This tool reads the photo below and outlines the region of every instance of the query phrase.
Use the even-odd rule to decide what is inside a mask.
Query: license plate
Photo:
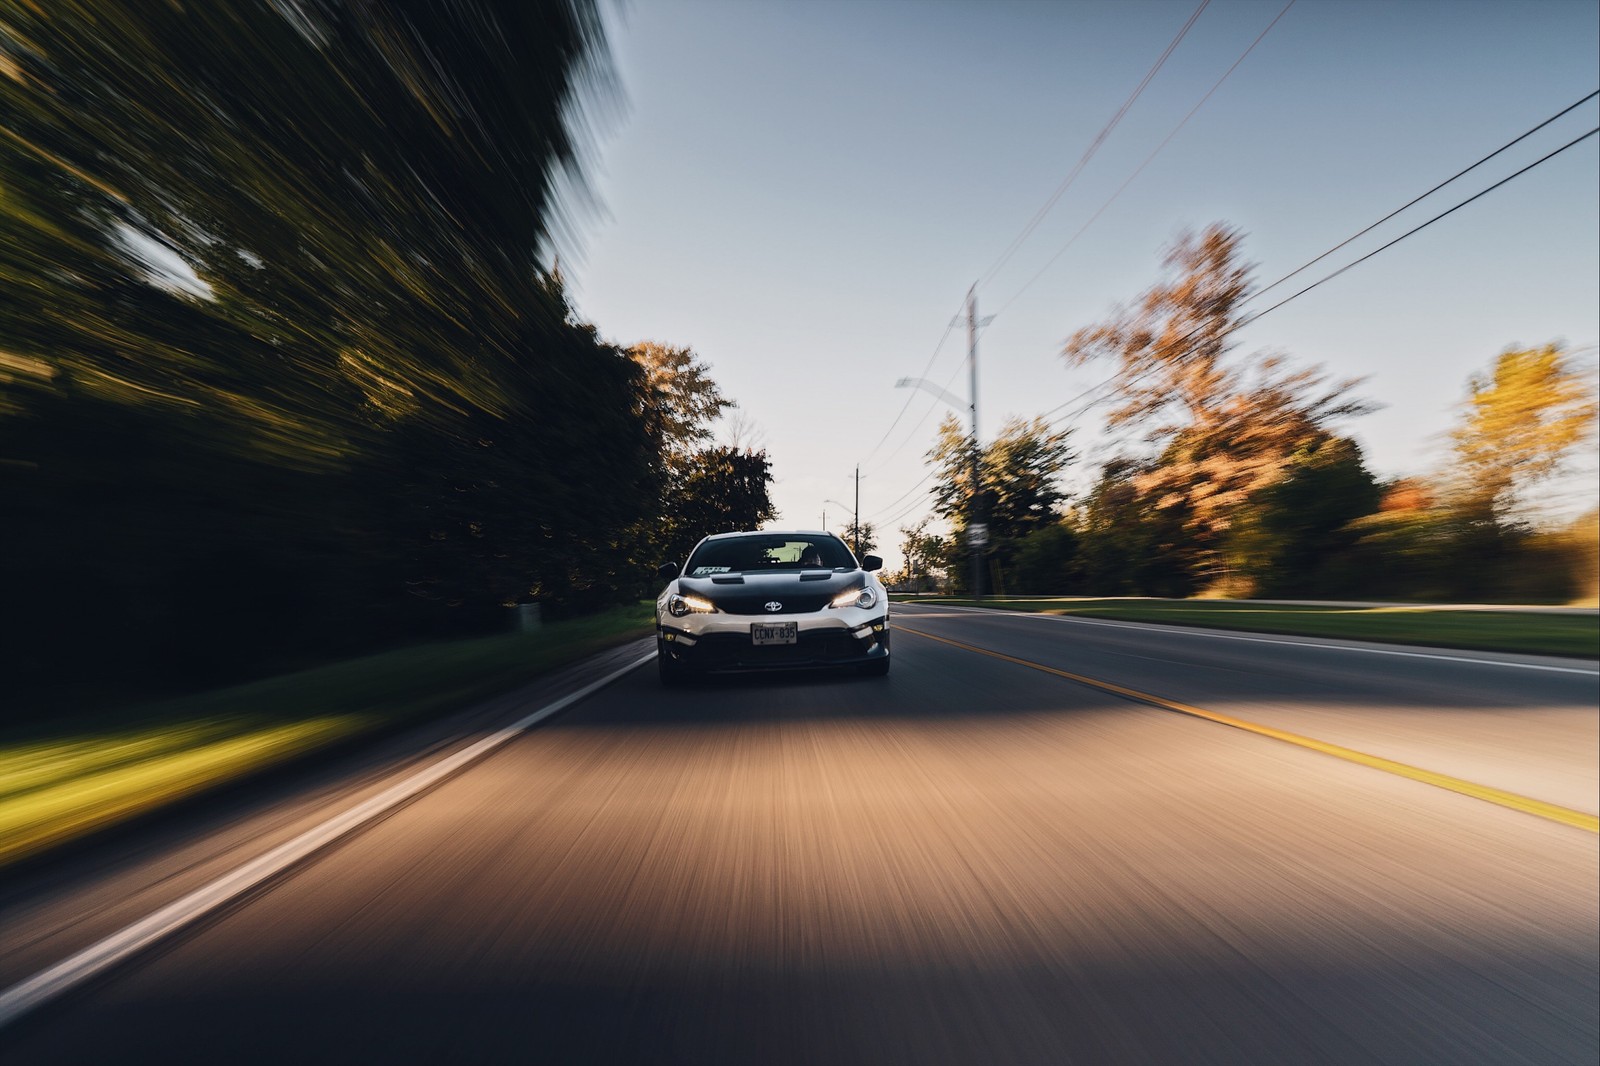
[[[774,645],[789,645],[796,644],[798,639],[798,622],[788,622],[784,623],[752,623],[751,632],[753,644],[757,646]]]

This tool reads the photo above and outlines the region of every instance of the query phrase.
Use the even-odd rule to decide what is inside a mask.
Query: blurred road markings
[[[1600,833],[1600,817],[1373,755],[1178,702],[1119,685],[907,627],[902,622],[896,629],[964,650],[988,656],[1053,675],[1097,689],[1174,712],[1215,722],[1495,804],[1595,833]]]
[[[1176,625],[1169,623],[1139,622],[1087,617],[1073,614],[1059,614],[941,604],[936,608],[944,610],[1117,628],[1149,629],[1154,626],[1168,630],[1181,629],[1188,635],[1205,638],[1397,657],[1422,659],[1547,672],[1579,674],[1594,677],[1600,674],[1600,666],[1573,667],[1502,659],[1487,659],[1447,654],[1437,651],[1408,651],[1356,642],[1350,637],[1332,637],[1321,640],[1299,640],[1269,634],[1253,635],[1218,632],[1199,625]],[[928,608],[917,607],[919,616],[927,616]]]
[[[324,822],[224,876],[0,993],[0,1029],[257,887],[489,754],[532,726],[578,702],[655,658],[654,649],[647,655],[613,671],[562,698],[545,705],[508,726],[428,766],[365,801]]]

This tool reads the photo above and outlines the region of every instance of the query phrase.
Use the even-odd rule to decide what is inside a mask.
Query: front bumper
[[[736,672],[844,666],[882,660],[889,656],[889,626],[887,614],[846,609],[798,615],[778,615],[761,618],[745,615],[692,615],[680,620],[667,615],[658,621],[658,650],[674,664],[699,672]],[[797,643],[780,645],[755,645],[751,633],[752,622],[797,622]]]

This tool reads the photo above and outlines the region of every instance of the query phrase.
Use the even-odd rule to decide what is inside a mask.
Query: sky
[[[1039,224],[1001,261],[1196,11],[1200,0],[1138,3],[648,2],[610,12],[611,46],[626,106],[601,134],[588,178],[599,207],[561,261],[578,312],[618,344],[650,340],[692,347],[757,432],[773,463],[777,527],[844,529],[860,464],[861,511],[891,568],[899,563],[897,529],[928,514],[926,453],[946,403],[896,381],[924,377],[966,403],[966,328],[947,329],[975,282],[979,315],[996,315],[978,338],[980,436],[988,440],[1007,417],[1074,409],[1110,366],[1066,367],[1062,342],[1160,280],[1162,253],[1179,233],[1221,221],[1241,229],[1260,284],[1281,277],[1600,87],[1600,6],[1588,0],[1400,2],[1210,0],[1152,79]],[[1364,378],[1357,392],[1383,408],[1345,424],[1380,478],[1427,474],[1441,465],[1468,381],[1507,347],[1560,341],[1591,352],[1600,334],[1600,138],[1592,137],[1243,329],[1241,351],[1277,351],[1338,378]],[[1348,263],[1600,125],[1594,99],[1262,298],[1255,311]],[[1138,443],[1106,432],[1097,409],[1073,418],[1075,461],[1064,482],[1084,491],[1105,459]],[[1158,148],[1271,23],[1271,29],[1163,148]],[[1579,504],[1593,505],[1592,458],[1580,461]]]

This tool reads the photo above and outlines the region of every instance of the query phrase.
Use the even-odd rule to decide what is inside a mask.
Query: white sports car
[[[816,531],[720,533],[701,540],[682,567],[666,563],[657,572],[669,581],[656,602],[658,666],[662,682],[671,684],[691,673],[849,666],[867,674],[886,675],[889,669],[889,601],[876,572],[883,562],[871,554],[858,561],[842,540],[829,533]]]

